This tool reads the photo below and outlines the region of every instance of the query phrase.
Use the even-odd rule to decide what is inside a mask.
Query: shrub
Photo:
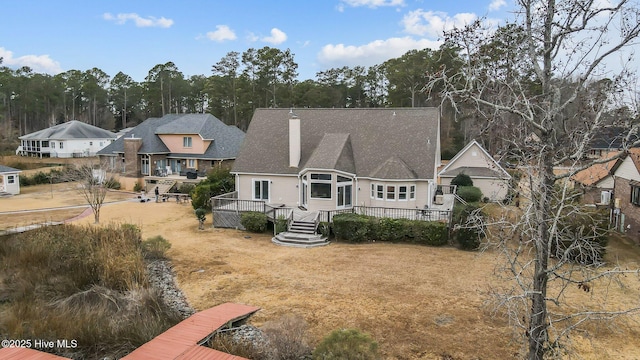
[[[414,221],[410,221],[406,220],[409,231],[407,235],[410,237],[410,242],[421,245],[438,246],[446,245],[448,241],[448,229],[446,223],[438,222]]]
[[[473,182],[470,176],[467,175],[463,173],[460,173],[453,178],[451,182],[451,185],[455,185],[459,187],[473,186]]]
[[[136,182],[134,185],[133,190],[134,192],[138,192],[142,191],[143,187],[139,182]]]
[[[171,248],[171,243],[162,236],[158,235],[159,236],[152,237],[142,242],[142,246],[145,254],[145,257],[151,259],[164,259],[166,251]]]
[[[309,345],[307,339],[308,336],[307,331],[308,326],[305,320],[301,316],[288,314],[274,321],[269,321],[261,328],[267,338],[272,358],[284,360],[293,360],[304,359],[310,355],[312,349]]]
[[[481,234],[482,234],[478,229],[474,228],[463,228],[461,227],[454,230],[453,235],[454,241],[458,244],[461,249],[466,250],[477,250],[480,246],[482,237]]]
[[[447,224],[439,222],[431,222],[419,220],[398,219],[390,218],[378,218],[362,215],[350,213],[346,213],[337,215],[333,217],[333,230],[336,237],[345,241],[357,243],[374,240],[379,241],[402,242],[406,242],[424,245],[439,246],[446,244],[448,240]]]
[[[465,201],[468,202],[479,202],[482,197],[482,193],[480,189],[476,187],[472,186],[462,186],[457,189],[457,195]]]
[[[322,360],[356,359],[363,360],[372,360],[380,358],[377,352],[378,346],[371,336],[356,329],[341,329],[334,331],[322,340],[313,352],[313,359]]]
[[[230,174],[229,169],[221,168],[216,168],[209,173],[206,179],[197,184],[194,189],[190,192],[194,209],[200,208],[211,209],[210,199],[215,196],[221,195],[228,192],[233,191],[235,180],[234,176]]]
[[[484,236],[484,225],[475,220],[476,216],[481,216],[480,209],[477,205],[473,204],[461,205],[463,204],[456,204],[453,209],[452,224],[455,227],[452,235],[454,242],[458,244],[461,249],[466,250],[476,250],[479,248]]]
[[[184,183],[179,187],[178,192],[182,194],[190,194],[195,188],[197,186],[191,183]]]
[[[341,239],[350,242],[358,243],[370,240],[369,239],[369,231],[371,221],[370,217],[362,215],[350,213],[344,213],[333,216],[333,227],[334,233],[337,239]]]
[[[279,215],[275,222],[275,233],[278,234],[287,231],[287,217],[286,219],[283,215]]]
[[[267,229],[268,219],[266,214],[258,212],[246,212],[241,214],[241,223],[244,228],[248,231],[258,233],[262,233]]]
[[[121,185],[119,181],[112,177],[111,177],[104,182],[104,186],[110,189],[117,190],[121,189]]]

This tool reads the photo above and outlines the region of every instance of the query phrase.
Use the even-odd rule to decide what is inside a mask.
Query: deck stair
[[[156,184],[148,184],[150,188],[147,189],[147,193],[153,195],[155,187],[157,186],[159,191],[159,194],[164,194],[170,191],[170,190],[177,182],[176,180],[168,179],[161,179],[163,180],[159,180]]]
[[[321,235],[316,233],[317,229],[317,220],[318,212],[311,212],[294,209],[291,223],[290,223],[287,231],[277,234],[271,241],[279,245],[307,248],[326,245],[330,243],[327,238]]]

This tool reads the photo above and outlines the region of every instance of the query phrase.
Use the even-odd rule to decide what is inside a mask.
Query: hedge
[[[482,191],[478,187],[472,186],[461,186],[463,187],[458,187],[456,192],[458,196],[467,202],[477,202],[481,200],[482,196]]]
[[[268,221],[267,215],[263,213],[259,212],[246,212],[241,214],[241,223],[244,228],[248,231],[257,233],[261,233],[265,231],[267,227]]]
[[[337,239],[355,243],[359,243],[367,241],[378,241],[401,242],[425,245],[438,246],[445,245],[448,240],[448,230],[445,223],[403,219],[385,218],[380,218],[350,213],[346,213],[337,215],[333,217],[333,231]]]

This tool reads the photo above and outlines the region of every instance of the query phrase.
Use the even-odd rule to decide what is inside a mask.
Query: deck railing
[[[376,207],[360,206],[355,206],[351,208],[335,210],[323,210],[319,211],[315,220],[316,225],[322,222],[331,223],[335,215],[343,213],[353,213],[381,218],[390,218],[429,221],[437,221],[450,223],[452,214],[450,210],[426,209],[414,208],[416,209]],[[293,209],[289,207],[273,207],[267,204],[263,201],[255,200],[243,200],[237,199],[237,192],[233,192],[211,198],[213,212],[238,213],[253,211],[265,213],[269,219],[274,222],[279,218],[287,220],[287,228],[289,227],[292,217]]]
[[[393,208],[378,207],[354,206],[353,208],[327,211],[320,211],[319,222],[332,222],[333,216],[343,213],[353,213],[381,218],[390,218],[429,221],[440,221],[449,222],[451,211],[446,210],[426,209],[415,209]]]

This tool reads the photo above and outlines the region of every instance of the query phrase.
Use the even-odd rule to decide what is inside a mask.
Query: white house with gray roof
[[[226,163],[230,164],[236,157],[245,136],[244,132],[234,126],[227,125],[210,114],[172,114],[157,118],[149,118],[129,131],[111,144],[98,152],[99,156],[107,161],[116,172],[120,173],[124,176],[136,178],[145,177],[185,176],[187,169],[200,176],[205,176],[207,171],[213,167]]]
[[[20,141],[20,145],[16,151],[16,155],[42,157],[66,158],[77,157],[88,157],[95,156],[97,152],[110,144],[117,138],[116,134],[110,131],[76,120],[73,120],[25,135],[19,137]]]
[[[260,200],[272,206],[298,207],[310,211],[347,209],[355,206],[410,209],[422,209],[432,206],[437,185],[437,170],[441,163],[439,112],[437,108],[358,108],[354,109],[257,109],[250,124],[246,137],[232,170],[236,177],[237,199],[242,200]]]
[[[504,199],[508,192],[511,176],[476,140],[472,140],[448,162],[446,166],[441,169],[439,173],[441,184],[445,185],[449,185],[454,178],[461,173],[467,175],[472,179],[474,186],[478,187],[482,192],[483,196],[492,201],[500,201]]]

